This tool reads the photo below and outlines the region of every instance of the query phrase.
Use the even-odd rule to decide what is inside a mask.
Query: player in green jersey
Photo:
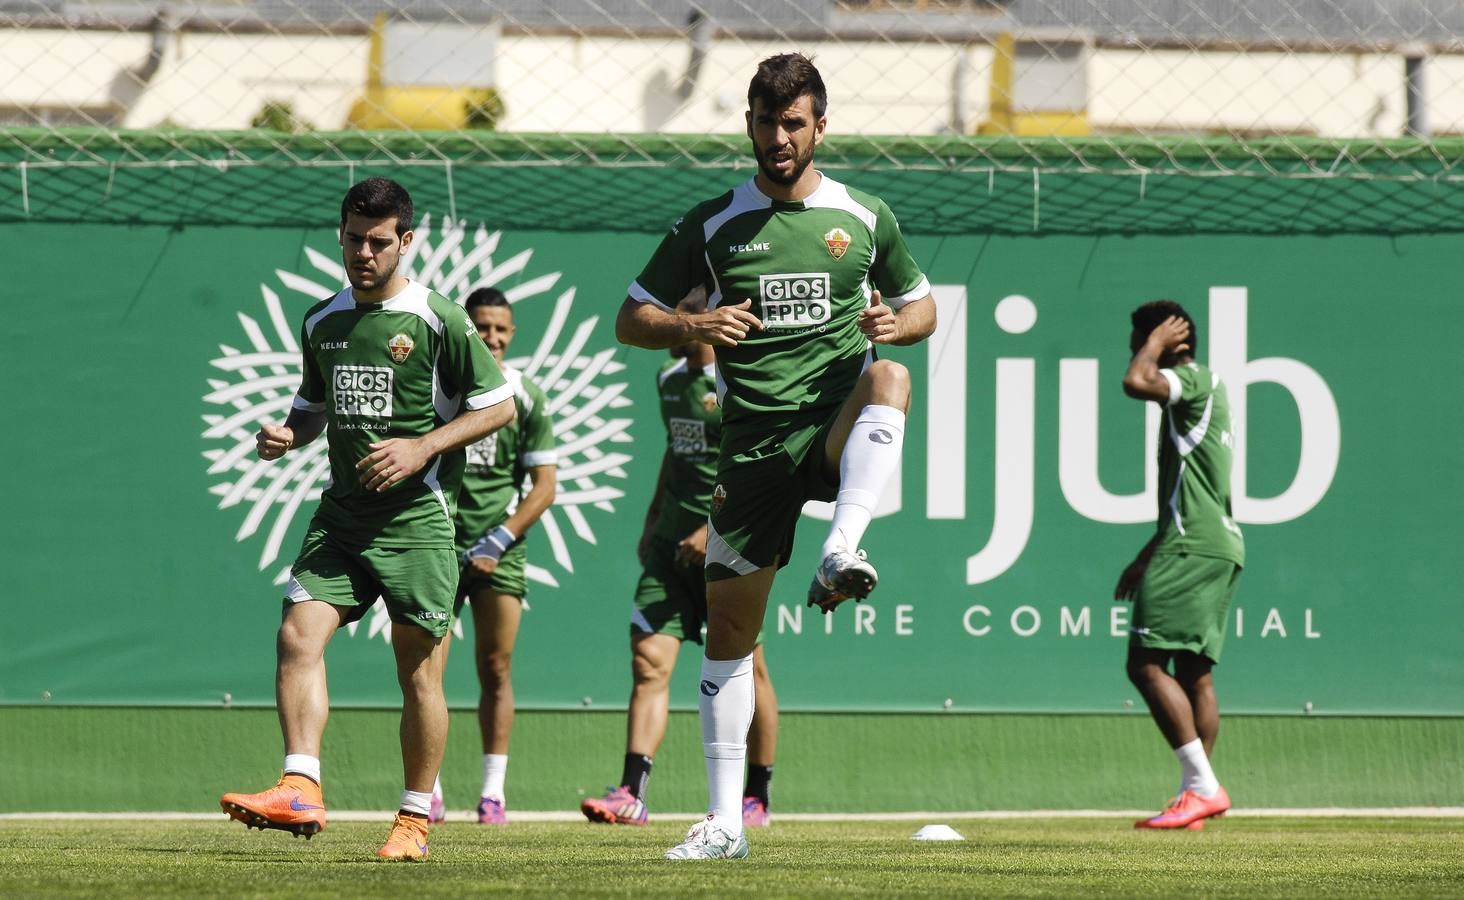
[[[1114,597],[1135,602],[1126,670],[1180,763],[1182,782],[1177,796],[1161,814],[1136,822],[1138,828],[1202,828],[1204,819],[1223,814],[1231,803],[1209,764],[1220,723],[1211,670],[1221,658],[1227,612],[1245,559],[1243,537],[1231,514],[1230,475],[1234,438],[1226,389],[1216,374],[1195,362],[1196,329],[1190,314],[1173,301],[1154,301],[1132,312],[1131,361],[1124,379],[1124,392],[1137,399],[1160,403],[1164,409],[1159,452],[1159,506],[1156,533],[1119,577]]]
[[[351,187],[341,205],[340,244],[349,286],[307,311],[301,331],[302,383],[284,425],[264,424],[257,436],[259,458],[272,461],[326,433],[331,477],[291,572],[277,642],[277,705],[285,746],[284,774],[275,787],[256,794],[226,793],[220,800],[225,813],[251,827],[280,829],[310,836],[325,827],[319,751],[328,713],[325,647],[338,628],[358,618],[381,597],[394,623],[391,642],[403,701],[400,735],[405,785],[399,811],[379,856],[390,859],[425,858],[430,795],[442,758],[449,723],[442,679],[457,583],[453,512],[464,467],[464,447],[513,421],[512,390],[461,307],[407,278],[397,267],[412,241],[412,199],[398,183],[374,177]]]
[[[721,413],[715,393],[715,358],[711,345],[694,342],[670,349],[673,358],[658,371],[657,386],[667,443],[655,492],[649,506],[637,554],[644,567],[636,588],[630,627],[633,686],[628,708],[626,752],[620,782],[602,797],[585,798],[580,809],[591,821],[613,824],[644,825],[649,817],[644,798],[655,754],[665,735],[669,705],[669,684],[683,641],[702,643],[702,626],[706,619],[706,584],[703,572],[706,557],[707,523],[721,438]],[[753,675],[756,710],[749,733],[747,778],[741,807],[744,826],[767,826],[777,727],[777,703],[760,640],[753,652]],[[677,309],[703,311],[706,303],[699,293],[695,299],[684,300]]]
[[[470,602],[474,627],[476,668],[481,689],[478,712],[483,754],[484,779],[477,812],[481,824],[505,824],[505,779],[515,709],[510,664],[527,592],[525,535],[555,500],[558,456],[547,398],[537,384],[503,362],[516,331],[509,299],[495,287],[482,287],[470,293],[463,306],[513,389],[517,420],[467,448],[467,466],[457,511],[457,547],[464,560],[458,599]],[[433,819],[440,822],[444,815],[440,781],[433,792]]]
[[[746,123],[758,167],[753,179],[695,207],[676,223],[630,288],[617,319],[617,336],[625,343],[658,350],[695,340],[715,347],[723,414],[723,437],[711,508],[707,546],[708,622],[699,700],[710,791],[710,815],[666,855],[678,859],[738,858],[748,853],[739,810],[746,739],[753,711],[752,654],[775,573],[789,559],[797,517],[807,499],[837,501],[808,602],[828,612],[847,597],[864,598],[878,578],[858,547],[881,493],[899,463],[912,384],[904,366],[874,357],[875,345],[916,343],[934,332],[935,308],[928,282],[914,261],[888,207],[881,200],[835,181],[811,165],[826,128],[827,93],[817,69],[801,54],[786,54],[763,60],[749,87]],[[697,288],[708,292],[706,313],[678,313],[675,304]]]

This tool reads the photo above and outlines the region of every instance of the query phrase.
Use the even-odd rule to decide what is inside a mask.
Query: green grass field
[[[463,822],[434,828],[429,861],[386,864],[373,859],[387,823],[339,822],[310,842],[279,832],[249,831],[221,820],[149,822],[34,820],[0,820],[0,897],[96,896],[123,897],[379,897],[460,897],[484,894],[631,896],[1067,895],[1348,896],[1464,896],[1464,819],[1277,819],[1230,817],[1198,833],[1135,832],[1125,820],[946,820],[966,836],[965,842],[910,841],[918,822],[782,822],[751,835],[752,855],[748,860],[705,863],[665,862],[659,855],[682,835],[686,823],[668,822],[638,829],[563,822],[525,823],[492,830]]]

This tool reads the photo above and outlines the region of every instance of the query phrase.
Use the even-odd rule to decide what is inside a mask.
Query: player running
[[[272,461],[326,433],[331,478],[293,566],[277,640],[276,702],[285,746],[284,773],[275,787],[256,794],[225,793],[220,800],[225,813],[251,827],[280,829],[309,837],[326,827],[319,754],[328,713],[325,647],[338,628],[359,618],[381,597],[394,623],[391,645],[403,698],[400,734],[405,784],[398,814],[378,856],[391,860],[427,857],[427,825],[432,787],[442,759],[449,722],[442,681],[458,575],[452,514],[464,468],[463,448],[513,420],[512,391],[462,309],[397,270],[414,237],[412,199],[397,182],[373,177],[350,188],[342,202],[340,240],[349,287],[307,311],[301,331],[303,381],[284,425],[265,424],[257,436],[259,458]]]
[[[457,546],[464,559],[459,598],[471,604],[475,638],[475,658],[481,691],[478,712],[483,754],[484,779],[477,811],[479,824],[506,823],[505,785],[509,745],[514,716],[511,659],[527,594],[525,535],[555,500],[558,455],[545,394],[539,386],[503,361],[516,330],[508,297],[495,287],[482,287],[469,294],[463,307],[511,386],[518,419],[467,448],[467,464],[456,517]],[[441,822],[445,817],[440,780],[433,791],[432,820]]]
[[[893,216],[881,200],[834,181],[810,165],[826,131],[826,90],[817,69],[801,54],[786,54],[763,60],[749,86],[746,123],[759,169],[753,179],[697,206],[675,224],[631,287],[616,322],[620,341],[654,350],[696,341],[715,346],[724,428],[707,538],[708,621],[699,702],[710,793],[710,812],[667,857],[675,859],[743,858],[748,852],[739,811],[746,740],[753,713],[752,654],[776,571],[789,560],[797,517],[807,499],[836,500],[835,512],[807,598],[827,613],[847,598],[863,599],[876,586],[878,574],[858,547],[883,488],[898,467],[912,385],[904,366],[875,358],[873,344],[913,344],[934,332],[936,311],[927,280],[911,256]],[[678,313],[676,303],[699,287],[709,295],[706,313]]]
[[[721,411],[716,398],[714,351],[710,345],[694,342],[671,349],[673,359],[659,369],[657,383],[667,446],[637,552],[643,566],[632,608],[630,633],[633,685],[628,711],[626,751],[620,783],[601,797],[585,798],[580,809],[591,821],[610,824],[645,825],[648,817],[645,794],[655,754],[665,736],[669,705],[669,683],[683,641],[702,643],[702,628],[706,618],[705,566],[708,516],[721,437]],[[753,679],[756,701],[749,739],[747,777],[741,809],[744,826],[760,827],[769,824],[770,791],[777,727],[777,705],[760,638],[753,652]],[[705,298],[698,291],[695,298],[682,301],[679,310],[705,311]]]
[[[1220,727],[1211,669],[1220,661],[1226,618],[1244,562],[1244,539],[1231,514],[1230,472],[1234,438],[1226,389],[1214,372],[1196,363],[1192,352],[1196,331],[1192,317],[1177,303],[1163,300],[1144,304],[1132,313],[1131,361],[1123,382],[1125,392],[1136,399],[1158,402],[1164,407],[1159,454],[1159,506],[1156,532],[1118,579],[1115,598],[1135,601],[1126,670],[1180,763],[1182,779],[1178,795],[1161,814],[1136,822],[1134,827],[1155,829],[1200,828],[1206,818],[1221,815],[1231,807],[1228,794],[1219,783],[1209,762]]]

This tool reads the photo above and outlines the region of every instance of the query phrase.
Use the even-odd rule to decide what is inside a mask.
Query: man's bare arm
[[[516,414],[515,405],[511,395],[498,403],[478,410],[465,410],[449,422],[417,438],[390,438],[369,445],[372,452],[356,464],[362,484],[369,490],[383,491],[419,471],[436,455],[463,447],[512,422]]]
[[[890,342],[896,345],[910,345],[926,339],[933,333],[937,325],[937,317],[935,301],[928,293],[925,297],[908,303],[898,309],[895,316],[899,331],[896,339]]]
[[[530,489],[519,502],[514,512],[503,524],[518,538],[522,538],[529,528],[538,522],[542,515],[553,503],[557,490],[557,466],[552,464],[529,467],[528,474],[531,484]]]
[[[926,338],[934,331],[936,324],[935,303],[931,295],[912,301],[897,309],[885,304],[879,291],[872,291],[870,306],[860,311],[858,324],[860,329],[872,343],[887,345],[910,345]]]
[[[278,459],[291,449],[309,444],[323,432],[327,423],[326,413],[292,408],[283,425],[265,424],[256,435],[257,453],[261,459],[268,460]]]
[[[1170,382],[1161,374],[1159,362],[1166,353],[1180,355],[1189,353],[1189,324],[1179,317],[1171,316],[1151,331],[1144,345],[1134,355],[1122,383],[1126,394],[1132,398],[1167,403],[1170,397]]]
[[[735,346],[752,330],[761,330],[762,322],[750,312],[751,300],[731,306],[723,306],[697,313],[669,312],[653,304],[627,298],[623,303],[616,320],[616,337],[622,343],[649,349],[664,349],[695,341],[716,346]]]

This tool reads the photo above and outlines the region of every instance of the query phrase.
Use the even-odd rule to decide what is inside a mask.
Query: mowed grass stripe
[[[373,854],[388,829],[386,823],[336,822],[312,842],[223,822],[0,821],[0,897],[100,896],[119,897],[332,897],[471,896],[483,894],[622,896],[1072,895],[1077,894],[1247,896],[1464,896],[1464,823],[1456,819],[1222,819],[1198,833],[1137,832],[1114,820],[969,820],[958,825],[965,842],[915,842],[905,822],[785,822],[752,834],[749,860],[711,863],[667,862],[659,857],[684,832],[682,822],[638,828],[593,826],[583,823],[523,823],[501,829],[451,822],[431,832],[432,859],[416,864],[378,862]]]

